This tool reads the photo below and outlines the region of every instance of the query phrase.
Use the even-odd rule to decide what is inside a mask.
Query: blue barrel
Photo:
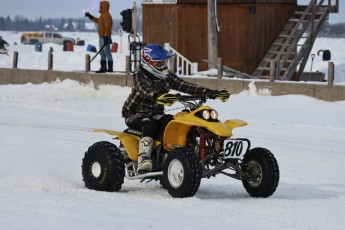
[[[40,52],[42,52],[42,43],[40,42],[36,42],[35,45],[35,51]]]
[[[95,46],[88,44],[87,49],[86,47],[86,51],[93,52],[97,52],[97,50]]]

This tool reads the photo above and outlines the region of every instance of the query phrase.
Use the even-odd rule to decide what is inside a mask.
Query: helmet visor
[[[165,69],[167,66],[167,60],[159,60],[157,61],[152,61],[152,65],[158,69]]]
[[[159,70],[163,70],[167,68],[167,61],[169,60],[151,60],[145,57],[144,52],[142,55],[142,59],[149,65],[150,65],[155,68]]]

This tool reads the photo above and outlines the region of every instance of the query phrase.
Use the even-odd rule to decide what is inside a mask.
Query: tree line
[[[345,36],[345,23],[329,24],[327,21],[322,27],[320,32],[319,35],[321,37],[342,38],[344,38]]]
[[[87,19],[81,18],[67,18],[69,19],[63,18],[57,19],[51,18],[45,19],[41,17],[34,20],[30,20],[22,16],[16,16],[12,20],[10,16],[5,17],[0,17],[0,30],[5,31],[43,31],[47,30],[70,31],[90,31],[85,25],[86,22],[91,22]],[[114,20],[114,25],[120,25],[120,20]]]

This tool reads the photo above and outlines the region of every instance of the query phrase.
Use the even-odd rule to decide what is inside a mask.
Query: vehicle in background
[[[74,46],[75,42],[75,39],[69,37],[65,37],[58,33],[54,32],[23,32],[22,36],[21,37],[21,43],[24,44],[35,44],[36,42],[45,43],[53,43],[61,45],[63,45],[67,42],[69,42],[69,41],[73,43]]]

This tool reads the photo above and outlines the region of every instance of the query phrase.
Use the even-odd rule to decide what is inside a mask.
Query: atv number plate
[[[224,148],[223,155],[225,158],[242,159],[244,155],[250,148],[250,141],[247,139],[228,139],[224,141]]]

